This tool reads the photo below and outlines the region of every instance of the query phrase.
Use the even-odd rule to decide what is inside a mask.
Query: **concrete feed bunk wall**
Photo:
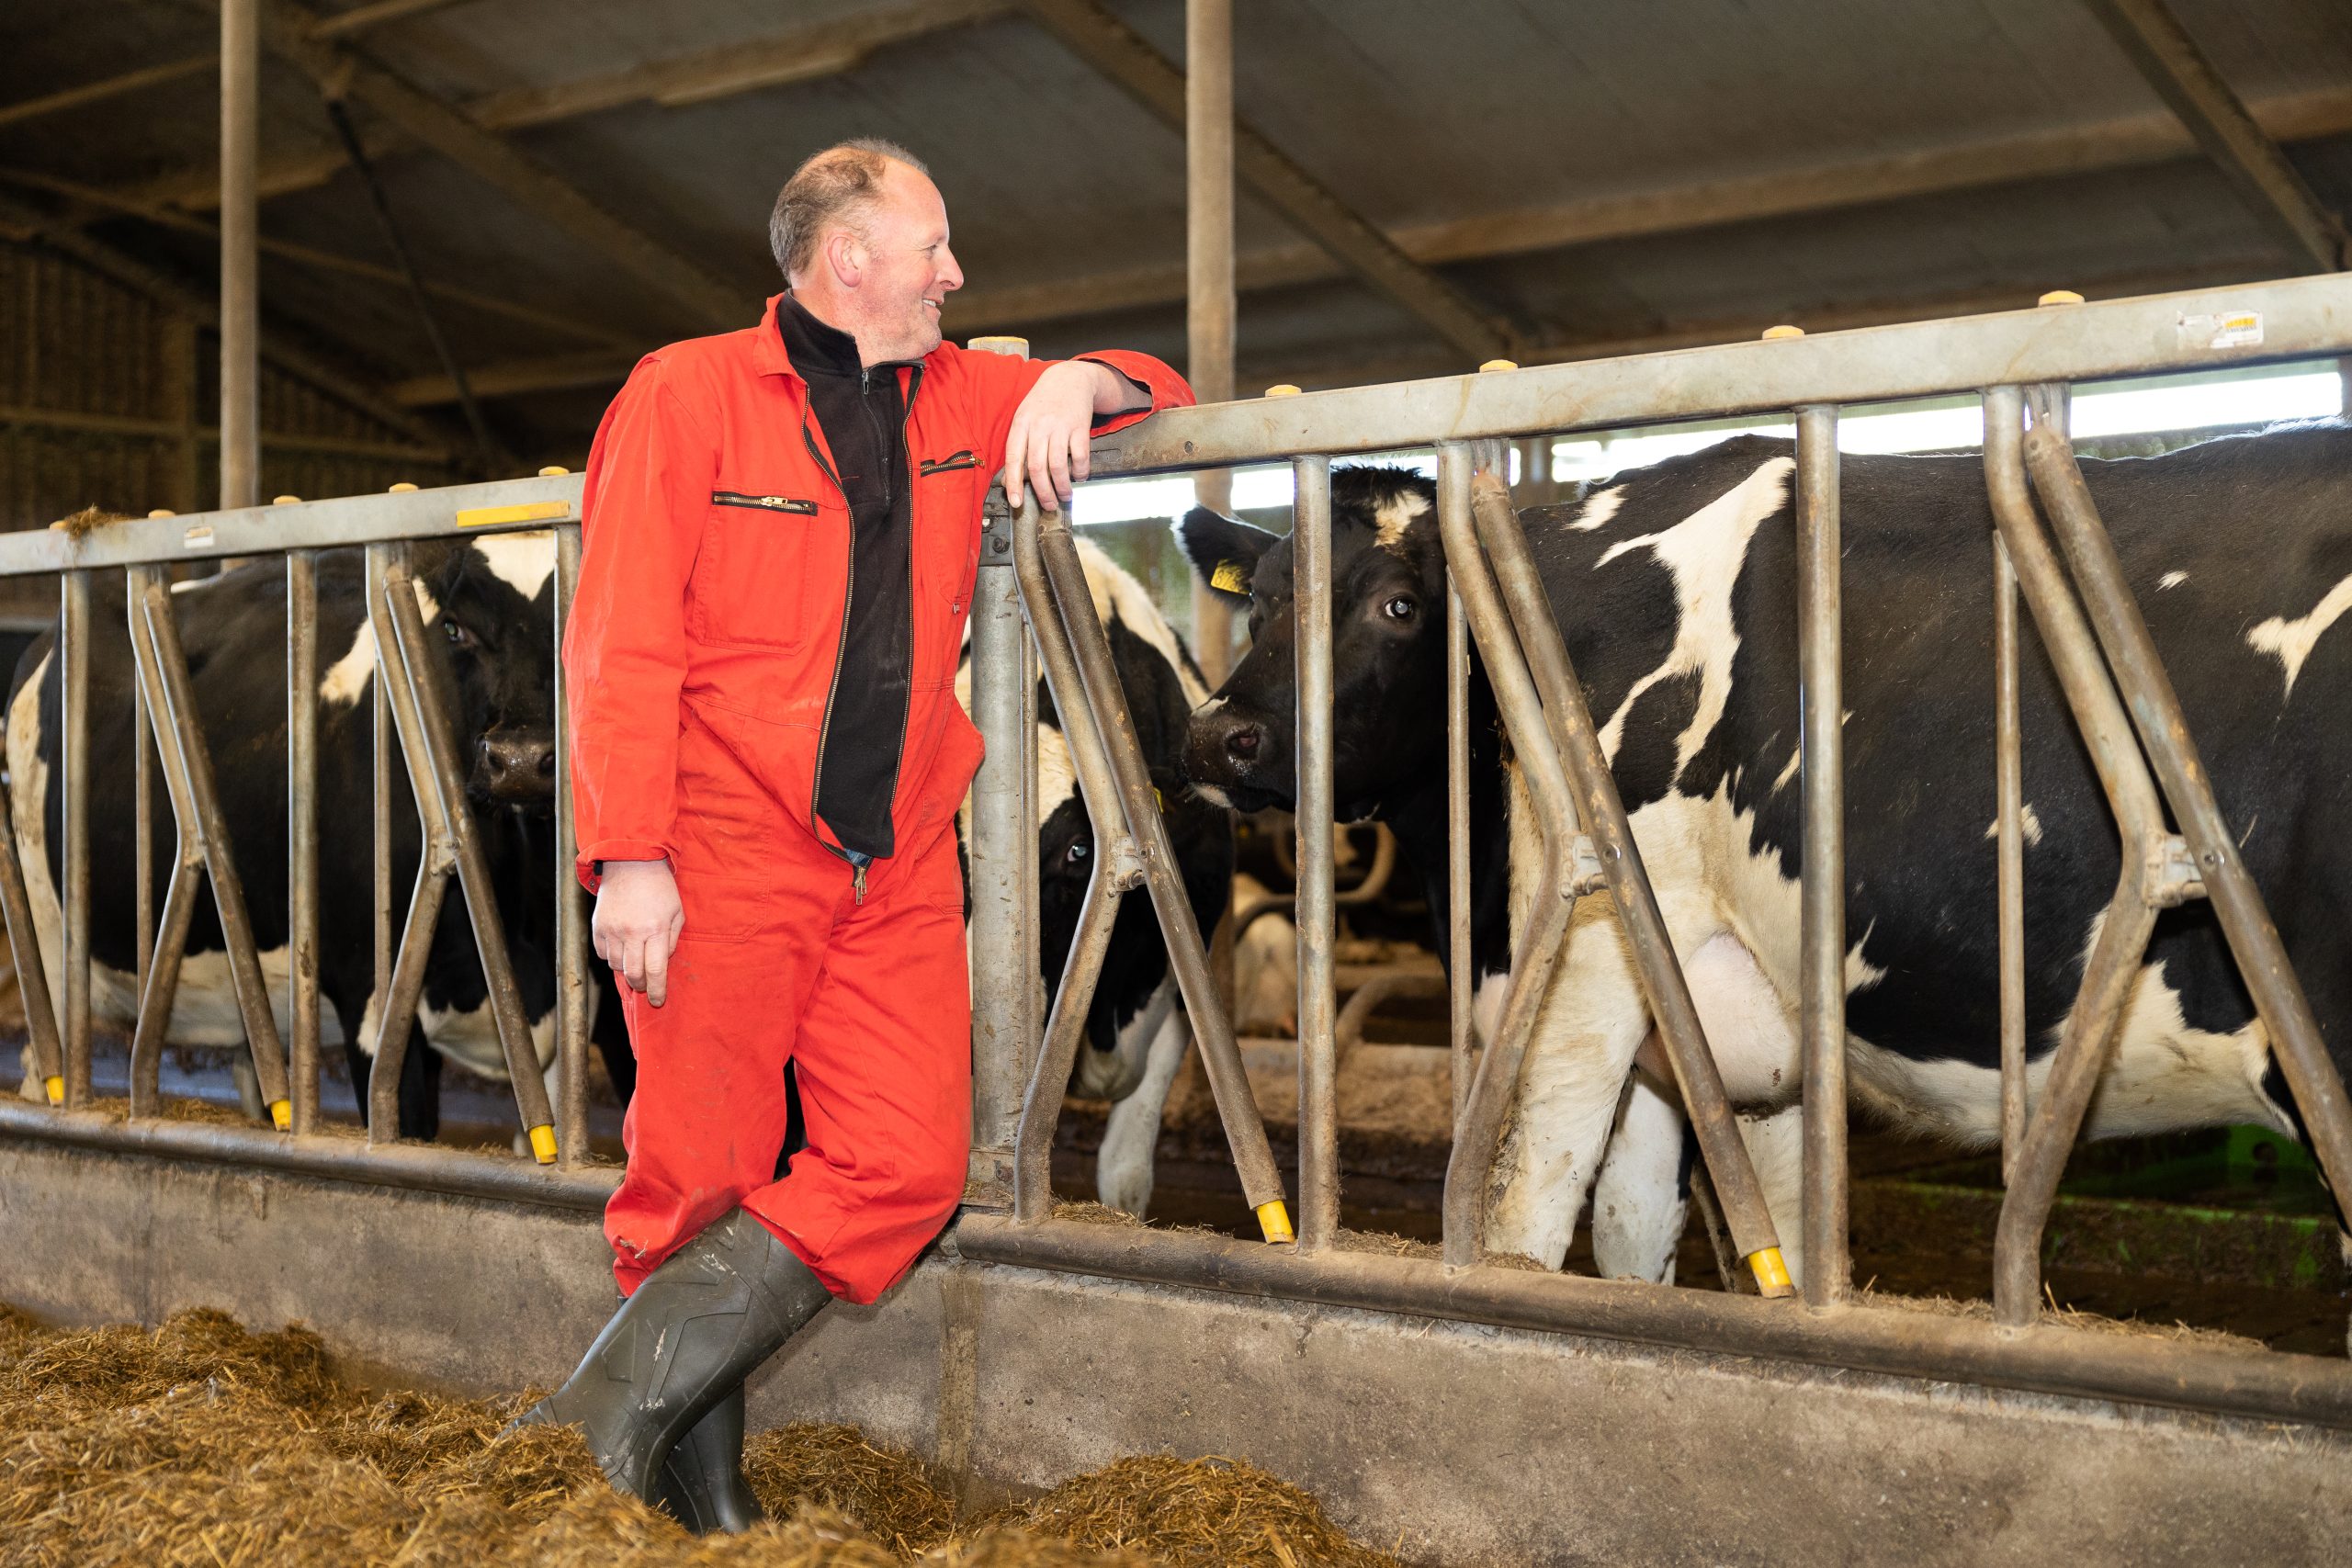
[[[2352,1562],[2352,1439],[2342,1434],[1249,1298],[933,1258],[876,1309],[833,1308],[753,1383],[752,1421],[842,1420],[944,1463],[978,1495],[1034,1488],[1132,1451],[1241,1454],[1316,1493],[1345,1529],[1415,1561],[1458,1562],[2292,1563]],[[593,1212],[407,1192],[141,1155],[103,1154],[0,1140],[0,1297],[55,1321],[156,1321],[182,1306],[216,1305],[257,1326],[304,1319],[361,1375],[479,1391],[559,1380],[611,1309],[607,1253]]]

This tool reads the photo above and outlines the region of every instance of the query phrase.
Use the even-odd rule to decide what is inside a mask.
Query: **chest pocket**
[[[933,524],[925,571],[933,592],[955,611],[967,605],[978,559],[978,520],[985,481],[976,452],[961,448],[942,457],[921,460],[917,466],[918,493]]]
[[[699,640],[712,645],[797,649],[808,640],[811,580],[818,565],[820,504],[817,500],[781,494],[715,490],[711,498],[694,576],[688,630]]]

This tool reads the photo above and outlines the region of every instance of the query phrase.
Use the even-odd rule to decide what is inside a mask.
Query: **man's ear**
[[[1176,525],[1181,543],[1196,572],[1211,589],[1230,604],[1246,606],[1250,599],[1250,584],[1261,558],[1282,536],[1204,508],[1195,507]]]

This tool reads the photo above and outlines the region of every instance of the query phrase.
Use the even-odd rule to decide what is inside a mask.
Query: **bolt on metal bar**
[[[1294,550],[1296,786],[1295,829],[1296,833],[1298,1245],[1302,1254],[1321,1251],[1335,1242],[1340,1213],[1335,1052],[1334,940],[1332,590],[1330,473],[1329,457],[1306,457],[1295,460]]]
[[[1449,570],[1470,631],[1475,636],[1503,722],[1520,755],[1521,774],[1535,807],[1544,850],[1532,881],[1532,917],[1519,942],[1498,1023],[1487,1042],[1456,1125],[1442,1195],[1443,1255],[1449,1267],[1469,1268],[1484,1258],[1487,1188],[1543,998],[1560,961],[1574,909],[1573,844],[1578,829],[1574,806],[1557,754],[1545,735],[1541,701],[1481,547],[1472,515],[1472,454],[1467,444],[1448,442],[1439,446],[1438,516]],[[1457,925],[1469,918],[1466,895],[1453,913]]]
[[[560,1162],[568,1168],[583,1163],[588,1155],[589,922],[586,897],[576,873],[575,809],[570,756],[569,682],[563,657],[565,634],[577,590],[582,546],[578,524],[560,524],[552,530],[556,555],[554,613],[553,705],[556,770],[555,870],[556,1043],[560,1087],[556,1128]]]
[[[90,652],[92,638],[92,574],[87,570],[69,571],[62,580],[59,649],[62,701],[62,896],[64,1008],[61,1021],[64,1058],[64,1108],[78,1111],[92,1102],[91,891],[90,791],[95,770],[90,750]]]
[[[2153,927],[2157,902],[2149,874],[2167,836],[2156,791],[2082,609],[2041,526],[2027,485],[2022,446],[2023,395],[2016,387],[1994,387],[1984,392],[1986,482],[1996,528],[2118,824],[2122,851],[2118,886],[2103,917],[2081,985],[2010,1172],[1995,1238],[1995,1323],[2011,1328],[2032,1323],[2040,1310],[2040,1245],[2064,1163],[2072,1150]]]
[[[1475,1028],[1472,945],[1469,738],[1469,630],[1459,587],[1449,563],[1446,592],[1447,832],[1449,1068],[1453,1130],[1458,1141],[1470,1095],[1474,1067]]]
[[[232,985],[256,1080],[273,1122],[281,1132],[291,1129],[292,1112],[286,1062],[213,772],[167,582],[159,568],[145,565],[127,571],[134,660],[151,713],[157,715],[156,737],[182,844],[152,984],[143,997],[133,1043],[133,1112],[154,1115],[156,1076],[194,906],[195,879],[202,874],[210,883]],[[179,909],[169,906],[185,893]]]
[[[1145,866],[1146,881],[1246,1197],[1268,1241],[1290,1242],[1293,1235],[1282,1185],[1222,999],[1216,992],[1202,937],[1182,883],[1130,714],[1065,512],[1042,513],[1030,497],[1017,513],[1013,526],[1016,575],[1082,787],[1109,785],[1107,799],[1087,788],[1089,808],[1101,838],[1103,826],[1123,816]],[[1087,712],[1092,722],[1072,722],[1073,712]]]
[[[299,1137],[317,1130],[320,1089],[320,964],[319,903],[317,552],[288,550],[284,560],[288,628],[288,953],[291,1131]]]
[[[1813,404],[1797,411],[1797,511],[1803,838],[1801,976],[1804,1104],[1804,1294],[1808,1306],[1837,1305],[1850,1293],[1846,1065],[1846,953],[1842,660],[1842,601],[1838,410]]]
[[[1786,1296],[1793,1291],[1776,1232],[1643,863],[1603,750],[1517,514],[1498,473],[1483,469],[1471,480],[1473,518],[1536,689],[1546,694],[1535,743],[1548,743],[1566,766],[1579,818],[1633,954],[1644,993],[1679,1084],[1684,1104],[1736,1244],[1765,1297]],[[1514,743],[1523,761],[1530,747],[1514,730]]]
[[[383,598],[394,635],[399,675],[410,690],[414,725],[402,729],[402,747],[421,758],[428,789],[438,796],[441,818],[447,832],[518,1112],[537,1161],[552,1165],[559,1152],[544,1077],[524,1010],[487,863],[450,740],[456,732],[439,650],[426,635],[403,547],[396,547],[382,574]]]
[[[2013,1180],[2016,1162],[2026,1134],[2028,1111],[2024,931],[2022,740],[2019,710],[2019,632],[2017,575],[2005,543],[1996,534],[1993,541],[1995,561],[1994,612],[1996,714],[1995,717],[2000,1011],[2000,1120],[2003,1183]]]
[[[2044,417],[2053,400],[2036,397],[2036,427],[2025,437],[2025,457],[2079,589],[2086,609],[2191,855],[2199,890],[2210,897],[2305,1123],[2312,1147],[2334,1191],[2352,1191],[2352,1105],[2258,888],[2237,852],[2237,842],[2219,807],[2178,699],[2073,455],[2063,422]]]
[[[1029,1073],[1037,958],[1026,941],[1026,886],[1035,881],[1037,852],[1028,784],[1035,726],[1025,721],[1023,632],[1019,587],[1012,569],[1011,517],[1000,487],[991,485],[987,501],[971,615],[970,709],[984,743],[984,755],[972,784],[971,827],[967,845],[973,1021],[973,1134],[966,1201],[1002,1206],[1013,1181],[1012,1158]]]
[[[1027,1224],[1052,1217],[1051,1152],[1060,1109],[1085,1032],[1087,1015],[1125,892],[1143,881],[1143,864],[1124,828],[1098,837],[1097,849],[1072,943],[1033,1073],[1028,1080],[1015,1137],[1012,1207],[1015,1220]]]

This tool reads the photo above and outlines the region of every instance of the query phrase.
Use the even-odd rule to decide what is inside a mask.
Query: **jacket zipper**
[[[756,495],[741,492],[720,491],[712,492],[711,504],[763,510],[800,515],[815,515],[818,511],[817,502],[808,500],[775,495]]]

